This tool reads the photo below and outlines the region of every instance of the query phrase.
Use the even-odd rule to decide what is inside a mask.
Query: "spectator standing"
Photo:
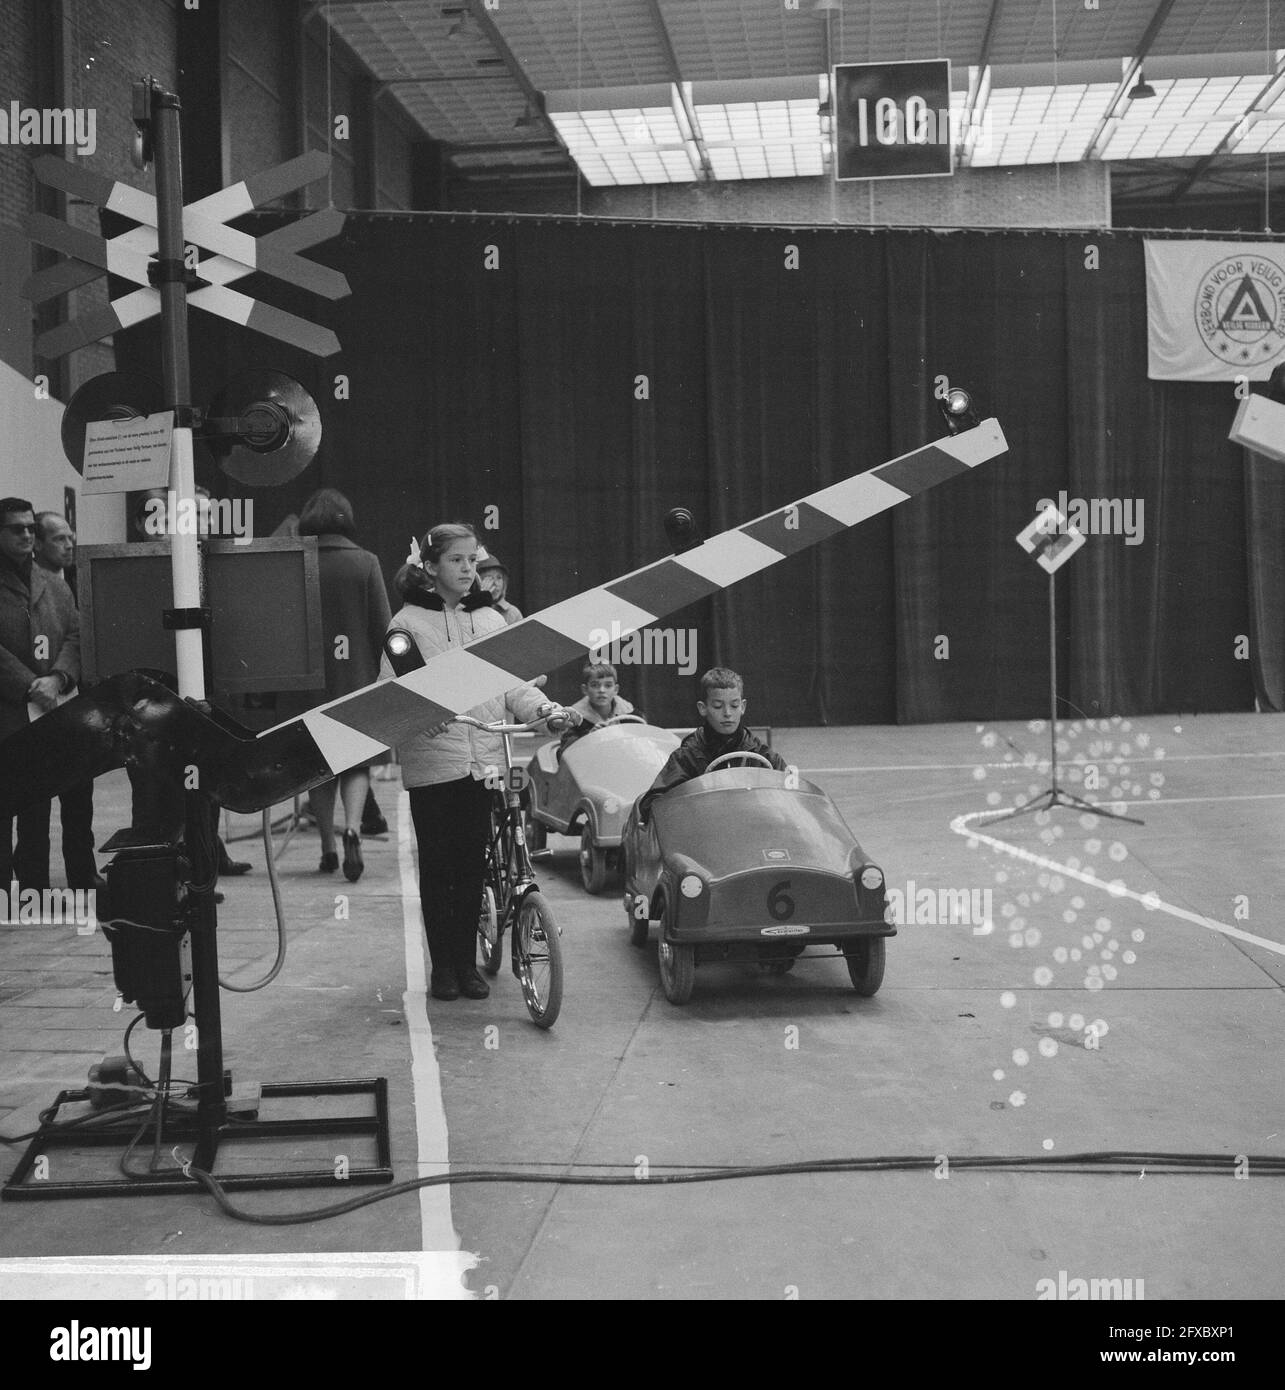
[[[509,572],[497,556],[480,547],[476,578],[482,589],[491,595],[493,607],[504,619],[507,624],[514,624],[522,620],[524,615],[516,605],[507,601],[507,595],[510,578]]]
[[[94,853],[93,818],[93,781],[90,777],[59,796],[63,859],[69,887],[103,889],[106,885],[98,873]],[[75,535],[68,521],[57,511],[42,511],[36,514],[34,565],[66,583],[75,600],[74,568]],[[50,805],[43,810],[43,818],[37,828],[36,851],[44,861],[49,855]]]
[[[0,738],[17,732],[29,723],[29,703],[42,713],[54,709],[59,698],[74,691],[80,676],[80,639],[78,614],[71,592],[60,579],[35,563],[36,518],[30,501],[15,497],[0,498]],[[49,801],[23,812],[17,818],[17,848],[13,843],[13,820],[0,821],[0,884],[6,891],[16,873],[20,888],[49,888]],[[94,888],[96,876],[91,844],[88,861],[67,863],[70,887]]]
[[[390,621],[390,608],[378,558],[357,545],[352,505],[342,493],[328,487],[311,495],[299,515],[298,536],[316,536],[318,547],[327,702],[374,683],[378,676],[383,637]],[[321,837],[320,873],[334,872],[338,867],[335,834],[336,793],[342,802],[345,826],[343,833],[343,872],[349,881],[357,882],[363,871],[360,830],[363,809],[370,787],[369,764],[365,763],[311,790],[310,801]]]

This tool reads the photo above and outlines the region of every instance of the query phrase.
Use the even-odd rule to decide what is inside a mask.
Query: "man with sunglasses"
[[[32,503],[14,496],[0,498],[0,739],[28,725],[28,704],[43,712],[54,708],[59,696],[74,690],[80,674],[80,640],[78,614],[71,591],[60,579],[34,563],[36,524]],[[11,821],[0,821],[0,887],[7,891],[15,873],[21,888],[49,888],[48,804],[18,815],[18,847],[14,852]],[[91,887],[88,883],[68,886]]]

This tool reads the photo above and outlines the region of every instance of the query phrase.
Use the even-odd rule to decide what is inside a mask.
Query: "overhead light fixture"
[[[1143,70],[1140,65],[1138,72],[1138,79],[1134,86],[1127,94],[1127,99],[1131,101],[1139,99],[1153,99],[1157,96],[1155,89],[1145,81]]]
[[[812,11],[815,13],[833,12],[842,10],[842,0],[816,0],[812,7]]]
[[[951,387],[943,399],[938,400],[938,406],[951,436],[965,429],[972,428],[980,423],[980,416],[969,393],[961,387]]]

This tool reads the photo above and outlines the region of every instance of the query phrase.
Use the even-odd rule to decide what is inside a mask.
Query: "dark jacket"
[[[378,681],[383,639],[391,617],[386,589],[377,557],[340,534],[324,534],[317,537],[326,691],[293,692],[278,699],[278,716],[284,718],[364,688]],[[347,656],[341,659],[336,653],[337,637],[347,638]]]
[[[671,754],[650,788],[641,796],[638,814],[639,823],[646,823],[651,805],[655,798],[686,781],[703,774],[711,762],[724,754],[732,752],[752,752],[766,757],[778,771],[788,771],[788,765],[742,723],[732,735],[723,736],[714,731],[706,722],[685,737],[679,747]]]
[[[0,738],[17,731],[28,724],[26,693],[35,678],[64,671],[74,685],[79,679],[81,668],[79,618],[71,591],[62,580],[32,562],[29,588],[12,566],[0,559]],[[36,656],[37,641],[42,637],[47,638],[45,657]]]

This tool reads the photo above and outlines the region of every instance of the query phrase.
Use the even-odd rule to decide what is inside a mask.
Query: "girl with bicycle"
[[[490,988],[476,968],[476,945],[493,796],[485,777],[503,765],[502,745],[498,736],[450,722],[416,735],[398,748],[404,785],[408,788],[419,859],[422,910],[432,966],[430,992],[436,999],[486,998]],[[493,606],[492,596],[477,584],[478,538],[472,527],[464,522],[435,525],[417,545],[393,582],[404,604],[389,626],[408,631],[426,660],[507,626]],[[534,685],[522,685],[471,710],[480,721],[503,721],[507,710],[516,722],[528,722],[556,711],[548,720],[550,730],[562,730],[573,717],[548,702]],[[386,653],[381,664],[381,678],[394,675]]]

